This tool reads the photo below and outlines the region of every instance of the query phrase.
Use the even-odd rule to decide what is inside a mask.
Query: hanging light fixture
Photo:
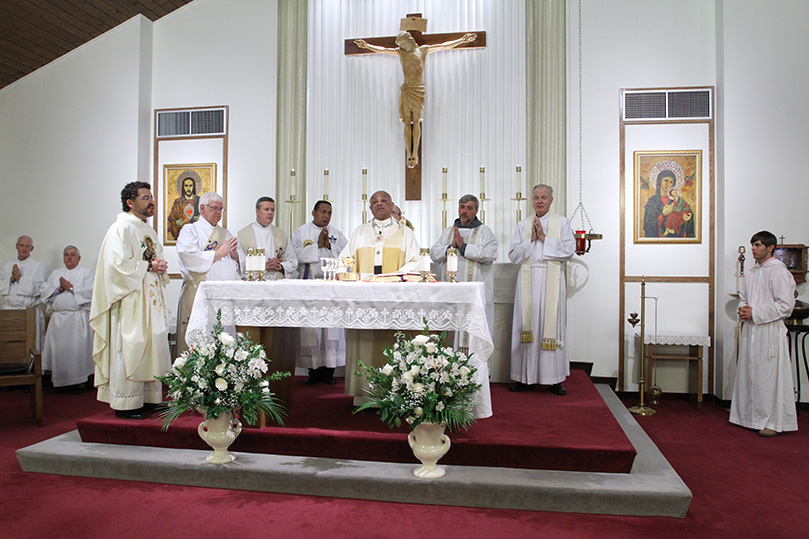
[[[582,106],[582,15],[581,0],[579,0],[578,5],[578,116],[578,151],[579,202],[570,219],[572,224],[577,213],[580,211],[581,227],[573,233],[576,243],[576,254],[581,256],[590,251],[591,240],[598,240],[603,238],[601,234],[595,233],[585,208],[582,201]]]

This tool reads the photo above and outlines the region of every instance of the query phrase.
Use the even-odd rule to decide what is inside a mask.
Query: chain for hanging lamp
[[[581,221],[581,228],[575,231],[573,235],[576,240],[576,254],[581,255],[589,252],[592,240],[602,239],[602,235],[594,233],[592,225],[582,200],[582,172],[583,168],[582,147],[583,147],[582,138],[582,2],[579,0],[578,3],[578,151],[578,189],[579,197],[578,204],[573,213],[570,220],[572,223],[577,213],[581,211],[580,217]]]

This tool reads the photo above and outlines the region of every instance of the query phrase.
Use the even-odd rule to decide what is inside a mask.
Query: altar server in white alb
[[[795,282],[793,276],[781,261],[772,256],[777,240],[773,234],[762,230],[751,237],[751,249],[756,263],[744,276],[737,316],[743,321],[739,350],[739,357],[729,419],[731,423],[757,430],[759,435],[769,437],[788,431],[796,431],[798,427],[787,332],[784,322],[792,313],[795,302]]]
[[[301,279],[317,279],[323,276],[320,258],[337,258],[348,242],[342,232],[330,224],[332,213],[332,204],[327,201],[321,200],[316,203],[312,212],[313,220],[295,230],[290,240],[299,264],[298,273]],[[296,363],[298,367],[307,368],[309,373],[308,378],[305,383],[309,385],[321,382],[335,385],[334,373],[335,367],[345,366],[345,331],[341,328],[300,328],[300,347]]]
[[[276,208],[276,202],[270,197],[260,197],[256,203],[256,221],[242,229],[238,232],[239,246],[239,256],[242,268],[246,267],[246,253],[249,248],[261,248],[265,250],[266,259],[264,280],[293,279],[297,277],[298,263],[294,250],[288,246],[288,237],[281,229],[272,224],[274,219]]]
[[[42,299],[52,312],[48,325],[42,356],[43,370],[51,370],[51,380],[54,388],[67,388],[74,385],[74,391],[79,392],[94,370],[94,364],[92,358],[93,334],[89,326],[89,316],[94,280],[94,271],[79,266],[81,256],[78,248],[69,244],[63,251],[64,267],[53,271],[40,289]]]
[[[154,215],[154,201],[149,183],[143,182],[131,182],[120,192],[124,212],[119,214],[116,221],[108,230],[102,244],[97,266],[90,313],[90,326],[95,333],[93,348],[93,360],[95,364],[95,384],[98,389],[98,400],[109,403],[117,416],[129,419],[146,419],[145,405],[154,406],[162,401],[162,384],[154,378],[164,375],[170,367],[167,314],[164,296],[165,286],[170,282],[167,273],[168,264],[163,258],[163,247],[157,240],[157,232],[145,221]]]
[[[458,249],[458,263],[456,280],[460,282],[484,282],[486,290],[486,315],[490,334],[493,335],[494,310],[493,291],[494,285],[493,264],[497,256],[497,240],[492,230],[478,219],[479,201],[474,195],[466,194],[459,199],[458,216],[453,225],[445,229],[438,240],[432,246],[430,252],[433,262],[441,264],[444,272],[444,280],[448,280],[446,264],[448,248]]]
[[[18,253],[18,257],[6,263],[0,271],[0,296],[2,296],[2,309],[8,310],[25,309],[30,306],[37,306],[41,303],[40,294],[40,287],[47,278],[47,271],[44,265],[29,256],[34,249],[33,241],[27,234],[18,238],[15,246]],[[38,350],[42,350],[45,332],[44,316],[40,308],[36,308],[36,342]]]
[[[177,239],[176,247],[183,279],[183,283],[178,310],[177,356],[187,350],[186,331],[198,286],[203,280],[218,281],[240,280],[241,276],[239,257],[237,250],[238,239],[219,225],[224,209],[224,203],[221,196],[213,192],[207,192],[200,196],[199,205],[201,218],[197,221],[183,226]]]
[[[532,189],[532,203],[535,214],[520,222],[513,236],[508,254],[511,261],[520,266],[515,297],[512,338],[511,379],[517,382],[509,387],[509,391],[525,391],[535,384],[550,385],[549,390],[556,395],[566,395],[566,390],[562,384],[569,374],[569,361],[566,355],[566,284],[564,266],[575,252],[575,241],[567,218],[550,211],[553,198],[552,188],[546,185],[538,185]]]
[[[384,274],[416,270],[419,254],[419,245],[412,230],[401,224],[392,215],[394,205],[391,197],[386,191],[377,191],[370,197],[369,206],[374,218],[369,222],[361,225],[353,232],[347,246],[343,250],[340,256],[354,256],[357,271],[362,274]]]

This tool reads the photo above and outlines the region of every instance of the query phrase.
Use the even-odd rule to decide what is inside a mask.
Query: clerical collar
[[[271,229],[272,225],[272,223],[268,224],[266,227],[262,225],[257,221],[255,221],[254,224],[263,230]]]
[[[387,220],[381,221],[373,218],[373,225],[376,230],[382,231],[386,229],[391,226],[392,226],[393,222],[393,217],[389,217]]]
[[[454,226],[460,229],[461,228],[470,228],[468,229],[476,228],[482,225],[482,222],[477,219],[477,217],[475,217],[470,223],[466,225],[462,225],[459,218],[458,217],[455,221]]]

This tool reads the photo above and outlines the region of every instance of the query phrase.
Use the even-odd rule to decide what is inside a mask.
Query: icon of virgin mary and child
[[[651,187],[657,191],[647,200],[644,210],[644,236],[648,238],[695,238],[695,223],[694,214],[691,208],[681,195],[681,191],[684,181],[684,175],[681,165],[674,161],[667,160],[657,163],[651,171],[649,180]]]

